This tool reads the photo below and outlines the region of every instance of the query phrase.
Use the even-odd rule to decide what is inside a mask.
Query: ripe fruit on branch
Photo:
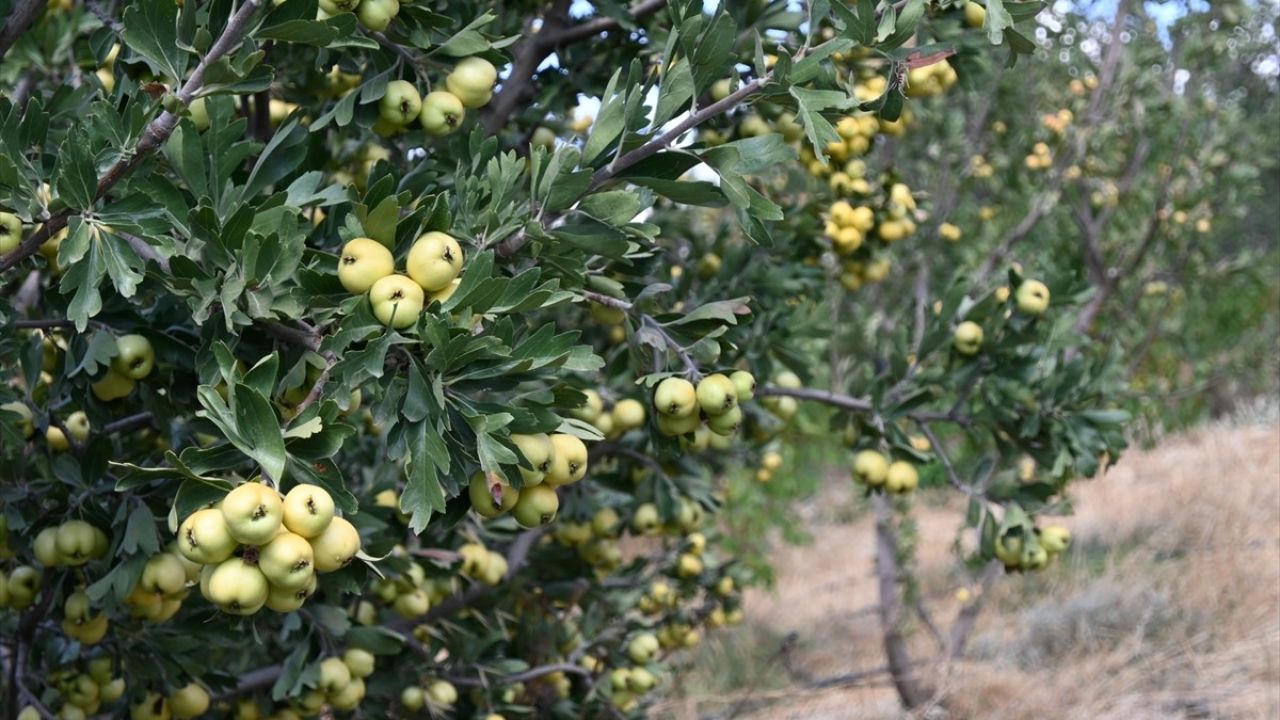
[[[449,286],[460,273],[464,258],[463,250],[454,238],[442,232],[433,231],[420,236],[411,248],[407,260],[406,270],[409,277],[427,292],[438,292]]]
[[[334,517],[335,507],[331,495],[318,485],[298,484],[285,497],[283,502],[282,523],[291,532],[305,538],[312,538],[321,534],[328,526]]]
[[[853,472],[857,480],[871,487],[878,487],[884,484],[888,476],[889,464],[884,455],[874,450],[865,450],[860,452],[854,457]]]
[[[903,494],[913,491],[918,486],[918,473],[915,466],[905,461],[895,461],[889,465],[884,483],[886,490],[892,493]]]
[[[726,376],[720,373],[716,373],[703,378],[696,388],[697,401],[703,412],[710,416],[724,415],[737,407],[737,389],[733,382]]]
[[[386,29],[399,12],[400,4],[398,0],[361,0],[355,12],[357,17],[362,24],[371,30],[380,32]]]
[[[150,374],[153,368],[155,355],[152,345],[143,335],[131,334],[122,336],[116,339],[117,348],[119,353],[112,361],[111,367],[113,371],[122,376],[135,380],[142,380]]]
[[[1018,288],[1015,294],[1015,300],[1018,310],[1022,313],[1033,316],[1039,316],[1046,311],[1050,303],[1050,292],[1045,284],[1037,280],[1024,280]]]
[[[691,382],[682,378],[670,377],[661,381],[655,389],[654,404],[659,413],[670,418],[685,418],[695,414],[698,403],[698,399],[695,387]]]
[[[559,498],[554,488],[544,484],[532,486],[526,486],[520,491],[520,495],[512,511],[512,515],[522,527],[529,528],[547,525],[554,520],[559,508]]]
[[[511,439],[520,451],[532,469],[521,466],[520,470],[525,488],[542,483],[551,467],[554,453],[554,447],[549,436],[545,434],[524,435],[518,434],[512,434]]]
[[[0,256],[10,253],[20,245],[22,238],[23,223],[17,215],[5,212],[0,212]]]
[[[379,100],[379,115],[381,119],[389,123],[399,126],[407,125],[417,118],[421,111],[422,102],[421,97],[417,89],[412,83],[402,80],[388,81],[383,97]]]
[[[449,92],[456,96],[465,108],[478,108],[488,104],[492,97],[492,91],[497,79],[497,70],[490,62],[479,57],[469,57],[462,60],[446,78],[446,86]]]
[[[100,400],[108,402],[128,396],[136,386],[136,381],[125,375],[117,373],[113,368],[109,368],[105,374],[91,385],[91,392]]]
[[[408,328],[416,322],[424,307],[425,297],[422,287],[405,275],[389,275],[376,281],[370,289],[369,295],[374,315],[383,324],[398,330]]]
[[[1068,528],[1058,525],[1050,525],[1039,530],[1039,543],[1050,555],[1062,554],[1069,547],[1071,540],[1071,534]]]
[[[171,693],[169,700],[173,717],[182,720],[189,720],[205,713],[209,708],[211,699],[207,690],[199,684],[193,682]]]
[[[394,274],[395,269],[393,256],[390,250],[376,241],[369,238],[355,238],[344,245],[339,258],[337,274],[340,282],[347,291],[357,294],[364,294],[380,279]]]
[[[214,567],[202,589],[207,599],[226,613],[240,615],[250,615],[261,609],[266,602],[270,589],[267,578],[258,567],[248,563],[244,558],[234,557]]]
[[[281,527],[283,512],[283,501],[274,489],[257,482],[247,482],[230,491],[221,503],[221,511],[231,536],[239,543],[250,545],[261,545],[270,541]]]
[[[275,536],[272,540],[260,548],[258,556],[258,567],[274,587],[286,590],[296,590],[305,586],[314,574],[314,550],[305,538],[292,532],[284,531]]]
[[[473,509],[481,516],[487,518],[494,518],[505,513],[515,507],[522,492],[512,487],[498,475],[481,472],[475,472],[469,481],[468,492]]]
[[[94,528],[86,522],[79,520],[73,520],[64,523],[58,527],[55,538],[56,549],[60,560],[67,565],[82,565],[88,562],[94,554],[95,542],[95,535]]]
[[[335,517],[320,535],[310,540],[313,550],[316,571],[323,573],[338,570],[350,562],[360,550],[361,540],[358,532],[350,522],[343,518]]]
[[[553,455],[551,465],[545,477],[545,483],[553,488],[577,482],[585,476],[588,463],[588,451],[582,440],[575,436],[556,432],[549,437],[553,446]]]
[[[959,354],[969,356],[976,355],[981,348],[984,335],[982,327],[973,321],[965,321],[958,325],[953,335],[953,343],[956,350]]]
[[[423,126],[428,133],[434,136],[444,136],[456,130],[461,124],[465,116],[465,108],[461,100],[450,92],[437,90],[430,93],[424,98],[420,119]]]
[[[216,564],[230,558],[237,544],[231,533],[222,512],[217,509],[203,509],[195,512],[186,519],[179,528],[177,540],[179,550],[183,556],[194,562],[205,564]]]

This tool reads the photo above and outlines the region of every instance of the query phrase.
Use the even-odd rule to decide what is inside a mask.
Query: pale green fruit
[[[17,215],[5,212],[0,212],[0,256],[10,253],[20,245],[22,240],[23,223]]]
[[[488,61],[478,57],[468,57],[459,62],[455,68],[446,78],[446,86],[449,92],[455,95],[466,108],[478,108],[488,104],[492,96],[492,91],[497,80],[497,69]]]
[[[588,463],[588,451],[582,440],[575,436],[561,433],[557,433],[550,436],[554,450],[551,467],[546,475],[545,484],[556,487],[577,482],[586,475]]]
[[[111,368],[119,375],[135,380],[142,380],[150,374],[154,366],[155,355],[153,346],[147,338],[138,334],[129,334],[117,338],[116,342],[118,353],[112,360]]]
[[[211,700],[209,693],[205,688],[193,682],[188,684],[172,693],[169,700],[172,709],[173,717],[183,720],[189,720],[205,713],[209,708]]]
[[[643,426],[647,418],[647,414],[644,405],[636,400],[628,398],[618,401],[614,406],[611,413],[615,428],[619,433]]]
[[[344,245],[339,257],[337,273],[340,282],[347,291],[356,294],[367,293],[377,281],[394,274],[395,270],[394,258],[390,250],[378,242],[369,238],[355,238]]]
[[[360,550],[361,544],[359,533],[351,523],[343,518],[335,517],[322,534],[310,540],[313,549],[316,571],[323,573],[338,570],[350,562]]]
[[[754,377],[750,372],[740,370],[732,373],[729,377],[735,388],[737,399],[740,403],[753,399],[756,386],[756,381]]]
[[[475,472],[469,482],[469,496],[473,509],[481,516],[487,518],[494,518],[505,513],[515,506],[520,495],[520,491],[513,488],[504,480],[495,474],[489,475],[483,472]]]
[[[91,390],[97,399],[107,402],[126,397],[133,391],[136,385],[136,381],[129,377],[118,373],[113,369],[109,368],[105,374],[91,385]]]
[[[661,524],[661,519],[657,507],[652,503],[645,503],[637,507],[631,522],[632,529],[639,534],[644,535],[651,535],[657,532]]]
[[[1027,315],[1038,316],[1042,314],[1048,309],[1050,302],[1050,292],[1045,284],[1037,280],[1024,280],[1015,293],[1015,302],[1019,311]]]
[[[743,418],[743,414],[740,407],[736,406],[721,414],[709,417],[707,423],[708,428],[713,432],[720,435],[725,436],[734,434],[741,425]]]
[[[274,587],[286,590],[296,590],[305,586],[314,574],[314,551],[307,539],[299,535],[286,531],[277,535],[269,542],[260,548],[258,559],[258,567]]]
[[[407,328],[415,324],[423,309],[425,301],[425,295],[421,287],[409,277],[402,275],[389,275],[376,281],[370,289],[369,296],[374,315],[383,324],[398,330]]]
[[[435,136],[444,136],[456,130],[461,124],[465,116],[465,108],[461,101],[456,96],[449,92],[437,90],[430,93],[424,98],[420,121],[428,133]]]
[[[327,657],[320,662],[318,687],[323,690],[332,693],[341,689],[350,683],[353,678],[349,667],[338,657]]]
[[[400,697],[400,703],[403,708],[411,712],[415,712],[422,709],[425,705],[426,699],[425,693],[422,688],[415,686],[410,686],[402,690]]]
[[[380,32],[386,30],[394,18],[398,15],[400,8],[399,0],[362,0],[354,13],[362,24],[371,30]]]
[[[905,493],[913,491],[918,486],[918,473],[914,465],[904,461],[895,461],[889,465],[885,481],[885,489],[893,493]]]
[[[55,567],[62,564],[62,559],[57,548],[57,527],[48,527],[38,533],[33,543],[33,553],[40,564],[46,567]]]
[[[263,607],[271,590],[266,576],[255,566],[249,564],[239,557],[233,557],[216,566],[208,578],[206,598],[228,614],[245,615],[253,614]]]
[[[1062,553],[1069,547],[1071,540],[1071,534],[1068,528],[1058,525],[1049,525],[1040,530],[1039,538],[1040,544],[1049,554],[1054,555]]]
[[[531,486],[527,486],[521,490],[520,496],[512,511],[512,515],[522,527],[531,528],[547,525],[554,520],[559,508],[559,499],[555,489],[545,484]]]
[[[373,654],[366,650],[358,648],[350,648],[343,654],[343,660],[350,670],[353,677],[360,678],[365,678],[371,675],[375,668],[375,658]]]
[[[953,344],[957,352],[962,355],[971,356],[978,353],[982,345],[984,334],[982,327],[973,321],[966,321],[957,326],[953,335]]]
[[[511,439],[520,451],[532,469],[521,466],[520,470],[525,488],[542,483],[552,464],[554,452],[554,447],[548,435],[544,434],[526,435],[512,434]]]
[[[359,678],[352,678],[348,684],[330,694],[329,701],[333,708],[343,712],[354,710],[365,696],[366,690],[364,681]]]
[[[407,260],[406,269],[409,276],[426,291],[434,293],[443,290],[460,274],[463,263],[464,255],[459,243],[452,237],[444,233],[432,231],[421,235],[411,248]]]
[[[94,528],[86,522],[79,520],[72,520],[59,525],[56,535],[56,544],[58,555],[63,562],[70,565],[81,565],[87,562],[92,557],[95,547],[95,541]]]
[[[221,511],[217,509],[201,509],[189,516],[179,528],[177,541],[179,552],[188,559],[194,562],[204,564],[217,564],[231,557],[237,545]]]
[[[395,613],[403,618],[410,619],[416,618],[426,614],[430,606],[430,597],[422,588],[416,588],[410,591],[400,594],[393,601],[392,608]]]
[[[410,123],[417,118],[420,113],[422,102],[420,94],[417,89],[412,83],[402,80],[393,80],[387,84],[384,94],[379,103],[379,113],[381,119],[394,125],[403,126]]]
[[[268,542],[276,535],[282,524],[283,502],[277,491],[260,483],[254,482],[247,482],[234,489],[225,496],[220,507],[230,534],[237,542],[249,545],[262,545]]]
[[[305,538],[316,537],[326,529],[334,517],[335,507],[332,497],[325,489],[315,485],[298,484],[284,498],[282,521],[284,526],[294,533]]]
[[[139,580],[139,586],[146,592],[159,595],[171,595],[179,592],[185,587],[187,578],[186,570],[182,563],[175,555],[166,552],[154,555],[148,559]]]
[[[281,613],[293,612],[301,608],[307,599],[315,592],[317,585],[316,575],[312,573],[305,584],[301,587],[296,589],[290,589],[271,586],[265,605],[269,609]]]
[[[696,390],[697,401],[703,412],[712,417],[725,414],[737,407],[737,388],[728,377],[717,372],[704,378],[698,384]]]
[[[19,428],[25,438],[30,438],[34,432],[34,416],[31,410],[27,405],[20,401],[13,401],[0,405],[0,409],[19,416],[15,423]]]
[[[855,457],[853,465],[853,471],[856,479],[871,487],[877,487],[884,484],[888,475],[889,463],[882,453],[872,450],[865,450],[858,453]]]
[[[154,692],[148,692],[146,696],[138,703],[132,706],[130,712],[130,720],[169,720],[172,716],[172,711],[168,701],[164,696]]]
[[[655,659],[660,648],[658,640],[652,633],[641,633],[627,643],[626,652],[629,659],[638,665],[647,665]]]
[[[441,680],[431,682],[426,688],[426,692],[433,705],[444,707],[450,707],[457,703],[458,697],[457,688],[447,681]]]
[[[696,414],[698,400],[695,388],[692,383],[685,379],[676,377],[670,377],[660,381],[655,390],[654,401],[655,407],[660,414],[670,417],[683,418]]]

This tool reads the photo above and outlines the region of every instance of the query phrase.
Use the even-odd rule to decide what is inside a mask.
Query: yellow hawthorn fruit
[[[375,317],[386,326],[399,330],[407,328],[415,324],[423,309],[425,302],[425,295],[421,286],[407,276],[392,274],[377,280],[369,290],[369,298]]]
[[[953,343],[956,350],[959,354],[969,356],[976,355],[980,350],[983,340],[983,328],[975,322],[965,321],[956,328],[953,335]]]
[[[461,60],[446,78],[446,88],[461,101],[462,105],[467,108],[478,108],[488,104],[492,97],[492,92],[498,76],[497,70],[489,61],[473,56]]]
[[[350,562],[361,549],[360,535],[353,525],[344,518],[334,517],[324,531],[316,537],[309,540],[313,549],[316,572],[324,573],[338,570]]]
[[[223,498],[220,508],[230,534],[237,542],[250,545],[261,545],[271,540],[280,528],[283,512],[283,501],[278,492],[274,489],[257,482],[246,482],[235,488]]]
[[[426,292],[438,292],[449,286],[460,273],[465,255],[456,239],[444,233],[433,231],[420,236],[411,248],[406,263],[407,274]]]
[[[297,484],[285,497],[283,503],[282,524],[291,532],[304,538],[316,537],[324,531],[332,520],[335,513],[335,505],[331,495],[320,486],[308,484]]]
[[[447,91],[437,90],[430,93],[424,98],[420,118],[421,123],[428,133],[434,136],[444,136],[456,130],[461,124],[465,116],[465,107],[458,97]]]
[[[520,467],[524,487],[528,487],[542,483],[551,467],[554,453],[554,447],[549,436],[545,433],[529,435],[512,434],[511,439],[531,468]]]
[[[1037,280],[1024,280],[1015,293],[1015,302],[1019,311],[1025,314],[1035,316],[1041,315],[1048,309],[1050,302],[1050,292],[1045,284]]]
[[[853,465],[853,471],[856,479],[871,487],[877,487],[884,484],[887,478],[889,467],[888,461],[882,453],[872,450],[865,450],[858,453],[855,457]]]
[[[347,291],[356,294],[362,294],[368,291],[378,280],[394,274],[395,268],[392,252],[380,243],[370,238],[355,238],[344,245],[339,257],[337,274],[340,282]]]
[[[586,475],[588,463],[588,451],[582,440],[575,436],[562,433],[557,433],[550,436],[553,447],[553,455],[551,465],[543,482],[553,488],[577,482]]]
[[[912,491],[918,486],[918,473],[914,465],[904,461],[895,461],[889,465],[884,483],[887,490],[893,493],[907,493]]]
[[[496,474],[477,472],[471,476],[468,487],[468,492],[471,504],[476,513],[485,518],[494,518],[505,513],[516,506],[521,491],[511,487],[506,481]]]

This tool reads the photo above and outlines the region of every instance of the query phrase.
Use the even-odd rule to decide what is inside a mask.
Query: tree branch
[[[244,0],[244,3],[228,21],[224,30],[175,96],[182,105],[188,105],[203,86],[205,70],[223,57],[240,42],[248,32],[252,16],[263,0]],[[149,123],[132,153],[125,153],[98,179],[94,200],[103,197],[124,177],[165,142],[177,125],[178,117],[166,109]],[[15,249],[0,259],[0,272],[4,272],[34,254],[42,243],[66,226],[73,212],[66,209],[53,216]],[[3,35],[9,31],[14,23],[11,15],[10,22],[0,34],[0,56],[9,46],[3,44]]]
[[[623,299],[616,298],[596,292],[584,290],[580,293],[584,299],[597,304],[615,308],[625,311],[629,311],[633,308],[633,304]]]
[[[18,0],[14,5],[3,27],[0,31],[0,58],[2,58],[12,46],[29,28],[46,4],[41,0]]]
[[[110,435],[128,432],[146,427],[150,425],[154,416],[150,411],[145,411],[119,419],[103,426],[99,433],[101,435]]]
[[[893,522],[893,511],[889,497],[877,492],[872,498],[875,515],[876,545],[876,573],[880,599],[879,609],[883,644],[892,680],[903,706],[908,709],[917,707],[927,701],[930,693],[921,687],[911,671],[912,663],[905,639],[900,628],[902,611],[898,585],[898,549]]]
[[[450,677],[450,681],[456,685],[470,687],[486,687],[490,685],[503,686],[526,682],[558,672],[562,673],[579,675],[585,677],[591,677],[591,672],[579,665],[567,663],[557,663],[532,668],[528,670],[503,676],[491,681],[483,678]]]
[[[541,27],[534,33],[532,19],[526,24],[525,39],[516,45],[513,51],[512,69],[489,105],[481,121],[487,132],[496,133],[507,123],[510,117],[532,95],[535,75],[542,62],[558,47],[584,40],[621,27],[619,21],[611,17],[600,17],[575,25],[570,24],[568,0],[557,0],[541,19]],[[668,0],[643,0],[628,10],[632,21],[638,20],[666,6]]]

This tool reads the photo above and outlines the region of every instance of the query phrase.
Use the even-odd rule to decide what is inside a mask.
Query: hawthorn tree
[[[1042,570],[1070,541],[1063,527],[1038,527],[1034,516],[1075,478],[1093,475],[1123,449],[1125,413],[1111,402],[1114,362],[1071,331],[1084,282],[1063,267],[995,266],[977,278],[956,267],[901,273],[895,246],[936,242],[927,197],[882,159],[913,126],[914,103],[1036,47],[1019,28],[1042,10],[1042,3],[886,2],[597,2],[590,17],[573,16],[569,4],[370,0],[74,3],[14,1],[0,36],[0,281],[10,302],[0,317],[0,438],[3,442],[4,672],[8,717],[295,717],[342,711],[375,717],[639,717],[670,656],[741,616],[739,588],[752,577],[718,548],[714,514],[727,500],[723,470],[746,457],[777,470],[773,441],[804,402],[826,403],[886,528],[908,503],[923,465],[936,459],[954,489],[970,497],[974,563],[1017,571]],[[972,467],[952,461],[938,438],[942,428],[959,428],[987,451]],[[831,390],[810,386],[822,360],[808,351],[824,335],[857,352],[830,363]],[[910,299],[863,312],[853,299],[892,288]],[[908,672],[894,672],[905,701],[916,705],[923,692]],[[1005,482],[1024,454],[1040,469],[1020,482]],[[589,122],[573,111],[581,94],[601,99]],[[886,559],[880,581],[889,599],[898,577]]]

